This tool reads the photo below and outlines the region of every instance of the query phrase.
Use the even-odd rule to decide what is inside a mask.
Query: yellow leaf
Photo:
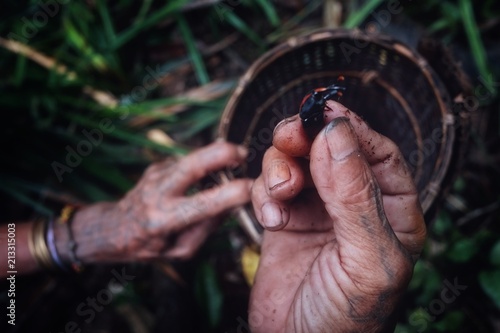
[[[243,249],[241,258],[243,275],[244,275],[245,279],[249,285],[249,287],[253,285],[260,258],[260,254],[252,248],[247,246]]]

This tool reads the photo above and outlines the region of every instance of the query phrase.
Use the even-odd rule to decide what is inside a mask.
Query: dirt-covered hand
[[[252,202],[259,221],[265,229],[260,263],[250,301],[249,321],[252,332],[383,332],[390,324],[389,319],[411,277],[414,263],[422,249],[426,233],[426,229],[417,191],[401,152],[392,141],[369,128],[357,115],[336,102],[328,102],[329,111],[325,112],[327,125],[313,141],[306,136],[297,115],[278,124],[275,130],[273,145],[264,156],[262,175],[255,182],[252,191]]]

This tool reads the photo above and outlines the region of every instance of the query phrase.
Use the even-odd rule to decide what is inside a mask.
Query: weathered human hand
[[[250,189],[252,181],[248,179],[239,179],[220,185],[214,183],[214,186],[191,195],[185,193],[200,180],[211,173],[224,168],[234,167],[244,160],[246,152],[243,148],[224,142],[217,142],[197,150],[175,162],[167,161],[154,164],[148,168],[136,186],[117,203],[100,203],[83,208],[76,213],[72,226],[77,244],[77,255],[84,263],[144,260],[161,258],[176,259],[186,259],[191,257],[218,223],[220,216],[235,207],[247,203],[250,199]],[[59,227],[55,231],[58,250],[65,261],[69,259],[67,232]]]
[[[392,141],[369,128],[358,116],[340,104],[331,101],[327,103],[331,110],[324,113],[328,124],[311,143],[304,132],[298,116],[291,117],[278,124],[275,130],[273,145],[264,155],[262,175],[255,181],[252,191],[252,202],[259,221],[265,228],[260,263],[250,301],[249,322],[252,332],[379,332],[386,329],[391,315],[412,274],[413,266],[422,249],[426,233],[426,229],[414,182],[399,149]]]

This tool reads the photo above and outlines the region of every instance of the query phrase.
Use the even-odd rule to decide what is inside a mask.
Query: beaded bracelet
[[[78,246],[74,239],[73,231],[72,230],[71,225],[74,216],[77,210],[77,207],[68,205],[62,209],[60,217],[58,218],[58,222],[63,225],[67,225],[68,235],[69,240],[68,243],[69,254],[71,262],[71,266],[74,271],[78,273],[83,271],[84,267],[82,262],[78,258],[76,255],[76,251]]]

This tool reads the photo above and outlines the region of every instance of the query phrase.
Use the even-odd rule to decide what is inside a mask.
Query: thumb
[[[355,267],[363,264],[383,261],[385,256],[396,257],[406,256],[405,252],[391,228],[384,211],[380,189],[369,165],[360,149],[357,136],[348,118],[341,117],[333,120],[316,138],[311,149],[311,174],[316,187],[328,213],[332,218],[337,245],[341,255],[349,260],[353,260],[355,265],[350,265],[345,261],[346,266]]]

